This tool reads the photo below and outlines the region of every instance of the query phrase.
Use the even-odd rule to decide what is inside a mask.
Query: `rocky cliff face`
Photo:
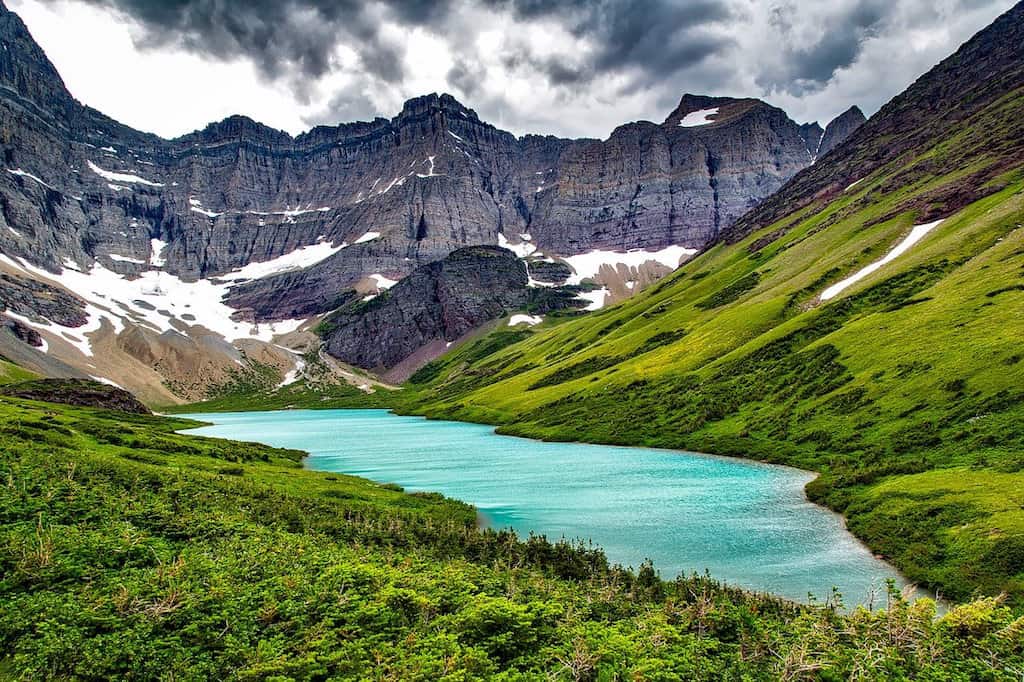
[[[54,351],[74,361],[73,347],[89,358],[101,336],[125,353],[157,344],[177,357],[184,353],[175,334],[209,348],[208,338],[221,339],[217,367],[236,364],[240,339],[268,341],[297,329],[307,320],[379,290],[378,282],[395,281],[466,246],[508,244],[518,252],[560,258],[600,250],[606,255],[638,249],[655,254],[669,247],[701,248],[812,160],[808,141],[815,135],[790,120],[783,111],[756,100],[686,96],[663,123],[639,122],[618,127],[607,140],[571,140],[533,135],[518,137],[493,127],[447,94],[410,99],[395,118],[320,127],[294,137],[238,115],[171,141],[136,131],[76,102],[17,15],[0,7],[0,271],[72,289],[83,305],[88,323],[53,327]],[[633,267],[616,275],[621,296],[637,290],[637,283],[679,263],[676,254],[653,269]],[[43,332],[51,319],[44,316],[24,323]]]
[[[324,323],[327,349],[332,355],[358,367],[381,371],[389,370],[433,342],[448,344],[486,322],[509,314],[523,307],[529,299],[527,268],[524,262],[510,251],[499,247],[479,246],[456,250],[444,259],[418,268],[391,289],[368,300],[352,303],[327,318]]]
[[[816,153],[817,158],[823,157],[846,139],[867,120],[865,116],[857,106],[852,106],[829,123],[822,134]]]

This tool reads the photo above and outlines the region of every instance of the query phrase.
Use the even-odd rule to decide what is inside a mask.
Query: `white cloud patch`
[[[301,0],[286,4],[184,1],[158,13],[140,0],[9,0],[57,66],[74,96],[127,124],[166,136],[180,135],[237,112],[297,134],[315,124],[396,115],[405,99],[431,92],[451,92],[485,120],[510,131],[605,138],[616,125],[635,119],[663,121],[684,93],[760,97],[785,109],[797,121],[826,121],[855,103],[869,114],[1013,4],[1012,0],[839,0],[827,3],[797,3],[793,0],[693,0],[684,4],[658,0],[585,3],[497,3],[474,0],[418,4],[387,0],[363,3]],[[170,95],[188,99],[187,108],[153,106]],[[237,22],[224,21],[233,12],[242,14]]]

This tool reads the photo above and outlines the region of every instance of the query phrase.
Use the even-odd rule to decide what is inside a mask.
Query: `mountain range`
[[[761,101],[686,95],[663,123],[627,123],[602,141],[514,135],[496,130],[446,94],[412,99],[394,119],[320,128],[295,138],[238,116],[173,141],[138,133],[76,102],[15,14],[0,10],[0,504],[3,531],[0,677],[87,679],[617,679],[1012,680],[1024,667],[1024,6],[1021,1],[867,119],[855,106],[827,125],[799,124]],[[567,540],[582,513],[592,513],[628,535],[641,526],[666,547],[710,555],[703,538],[615,502],[625,495],[679,514],[708,507],[707,533],[722,535],[730,558],[737,525],[757,542],[737,550],[766,581],[808,568],[827,581],[850,544],[779,557],[764,536],[832,538],[843,526],[908,581],[903,594],[892,579],[874,595],[839,594],[802,603],[721,583],[706,572],[663,577],[651,560],[623,569],[592,542]],[[331,411],[241,415],[230,434],[261,424],[322,456],[304,464],[305,452],[182,433],[197,421],[148,413],[155,405],[169,413],[355,407],[492,425],[502,434],[534,439],[480,451],[459,440],[470,430],[495,441],[484,427],[423,421]],[[440,494],[350,476],[349,447],[365,448],[367,476],[411,466],[481,485],[484,512]],[[518,516],[508,477],[550,499],[561,541],[498,528]],[[537,440],[664,448],[653,467],[631,449],[566,447],[567,458],[548,461]],[[486,466],[473,473],[444,463],[450,445]],[[810,499],[843,517],[795,523]],[[402,423],[391,441],[373,443],[384,420]],[[564,489],[592,501],[598,486],[612,503],[582,507]],[[750,497],[763,484],[781,496]]]
[[[621,125],[605,141],[533,135],[517,137],[486,123],[448,94],[412,98],[393,119],[317,127],[296,137],[237,115],[171,141],[134,130],[76,101],[17,15],[3,7],[0,14],[0,121],[5,172],[0,173],[0,256],[5,278],[0,286],[12,335],[0,337],[0,352],[44,374],[101,377],[137,391],[149,402],[168,403],[197,398],[258,368],[282,378],[298,365],[293,350],[306,351],[320,343],[309,331],[321,316],[372,296],[463,247],[504,244],[548,274],[547,285],[582,284],[597,291],[577,304],[591,309],[628,297],[717,239],[736,220],[854,129],[864,116],[852,108],[822,131],[817,125],[799,126],[781,110],[758,100],[685,96],[662,123],[638,122]],[[440,328],[417,349],[391,336],[407,336],[405,327],[381,329],[367,337],[387,346],[376,352],[347,352],[350,342],[327,342],[345,361],[376,371],[387,371],[428,345],[446,344],[511,309],[500,307]],[[57,318],[20,293],[39,284],[70,291]],[[23,346],[23,337],[39,337],[41,354]],[[574,278],[571,257],[584,254],[580,272]],[[535,289],[543,274],[526,282]]]

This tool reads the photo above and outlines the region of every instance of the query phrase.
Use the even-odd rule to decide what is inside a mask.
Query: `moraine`
[[[402,485],[409,491],[434,491],[475,504],[491,527],[511,527],[524,536],[532,532],[550,537],[585,538],[604,548],[610,560],[635,567],[649,557],[664,577],[708,569],[714,577],[755,591],[767,591],[797,600],[826,599],[835,585],[849,605],[883,597],[886,578],[904,582],[894,569],[875,557],[844,528],[843,518],[806,500],[802,487],[815,476],[807,471],[731,458],[674,451],[567,443],[550,443],[497,435],[490,426],[394,415],[384,410],[298,410],[186,415],[215,424],[194,430],[194,434],[260,442],[310,452],[304,466],[313,470],[344,473]]]

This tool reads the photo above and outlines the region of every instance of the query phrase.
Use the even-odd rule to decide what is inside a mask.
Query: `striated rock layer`
[[[280,319],[329,310],[358,280],[375,273],[396,279],[465,245],[498,244],[498,235],[532,234],[534,244],[548,255],[571,255],[593,249],[657,249],[674,243],[698,249],[812,160],[801,129],[780,110],[759,101],[686,96],[663,123],[638,122],[621,126],[606,140],[572,140],[533,135],[517,137],[480,120],[476,114],[446,94],[410,99],[395,118],[315,128],[295,138],[238,115],[171,141],[130,129],[73,100],[53,67],[15,14],[3,8],[0,12],[0,147],[5,161],[0,176],[0,251],[55,272],[69,265],[88,269],[94,262],[123,275],[157,267],[188,280],[223,275],[255,262],[266,262],[320,241],[346,247],[302,272],[263,276],[262,282],[235,286],[238,306],[253,308],[256,318]],[[679,125],[688,113],[713,107],[717,112],[702,126]]]
[[[450,96],[433,94],[409,100],[395,118],[318,127],[295,137],[237,115],[171,141],[133,130],[76,101],[17,15],[0,5],[0,294],[0,314],[6,314],[0,345],[44,371],[113,377],[154,402],[201,396],[208,383],[237,380],[238,366],[297,366],[297,361],[275,345],[286,335],[310,329],[312,318],[343,307],[465,247],[502,244],[537,263],[592,253],[604,263],[595,276],[611,301],[627,296],[678,263],[665,249],[701,249],[812,161],[821,128],[796,124],[781,110],[758,100],[685,96],[663,123],[637,122],[618,127],[605,141],[534,135],[518,137],[490,125]],[[392,359],[366,357],[360,366],[387,366]],[[630,257],[631,267],[616,267],[617,254]],[[431,284],[419,277],[408,286]]]

